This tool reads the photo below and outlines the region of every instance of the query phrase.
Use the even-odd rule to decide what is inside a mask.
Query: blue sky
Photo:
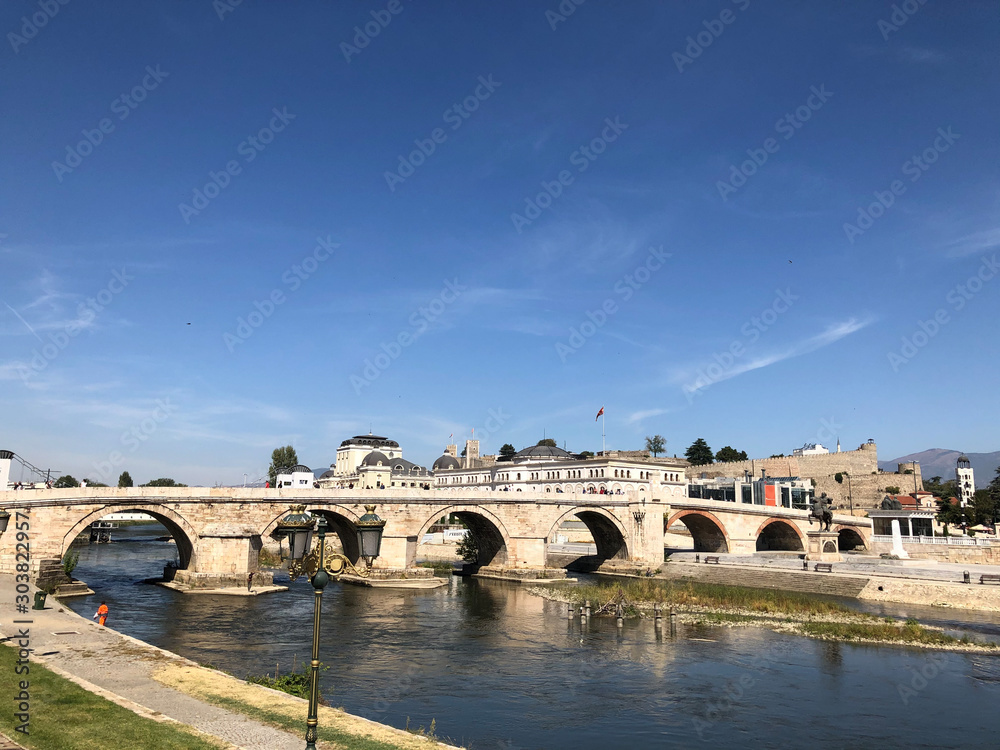
[[[400,441],[407,457],[426,464],[475,429],[486,453],[552,436],[572,450],[601,449],[597,409],[605,406],[608,448],[641,449],[644,436],[661,433],[679,456],[696,437],[763,457],[816,441],[852,448],[873,437],[883,459],[933,447],[995,451],[998,289],[998,14],[996,2],[907,3],[810,4],[748,0],[678,3],[270,3],[68,4],[10,1],[0,6],[3,117],[0,121],[0,368],[3,445],[41,466],[113,482],[124,468],[138,481],[165,475],[190,483],[232,484],[264,473],[272,448],[291,442],[310,467],[329,465],[342,439],[371,429]]]

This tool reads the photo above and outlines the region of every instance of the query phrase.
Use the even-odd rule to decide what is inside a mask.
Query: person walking
[[[247,578],[247,591],[250,592],[252,591],[252,584],[254,576],[254,571],[249,571]]]
[[[103,600],[93,618],[97,620],[100,626],[105,626],[109,611],[108,607]]]

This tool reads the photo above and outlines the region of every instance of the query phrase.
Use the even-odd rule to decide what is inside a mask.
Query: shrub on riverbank
[[[269,674],[259,675],[247,675],[246,682],[253,684],[257,684],[301,698],[308,699],[310,688],[310,667],[304,664],[301,671],[293,671],[279,676],[276,670],[276,675],[273,679]],[[320,673],[329,669],[320,663]],[[319,702],[323,705],[328,705],[321,695]]]
[[[881,622],[868,624],[857,623],[810,622],[801,624],[801,628],[804,633],[816,637],[849,641],[856,640],[876,640],[882,642],[895,642],[940,645],[968,644],[973,643],[966,637],[959,639],[936,630],[927,629],[914,620],[908,620],[902,624]]]
[[[621,588],[627,601],[639,603],[659,603],[666,606],[685,607],[701,607],[734,610],[743,610],[764,614],[820,615],[854,613],[849,608],[842,604],[801,593],[685,581],[667,581],[651,579],[636,579],[625,582],[613,582],[581,585],[565,591],[574,603],[581,603],[589,599],[594,609],[613,598]]]

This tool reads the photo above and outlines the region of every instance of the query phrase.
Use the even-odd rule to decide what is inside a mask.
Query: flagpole
[[[602,413],[602,455],[606,454],[605,435],[605,422],[606,416]]]

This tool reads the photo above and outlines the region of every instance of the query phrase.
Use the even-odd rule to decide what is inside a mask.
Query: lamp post
[[[848,472],[844,472],[844,475],[847,477],[849,486],[849,500],[850,512],[853,517],[853,498],[851,480],[851,476]]]
[[[290,513],[278,523],[274,535],[279,538],[288,537],[290,556],[289,571],[290,579],[294,581],[304,573],[309,576],[314,592],[314,610],[309,702],[306,736],[306,750],[316,750],[318,718],[318,702],[319,648],[321,617],[321,606],[323,590],[331,578],[337,579],[348,567],[359,576],[368,576],[375,558],[379,556],[381,542],[385,521],[375,515],[375,505],[365,505],[366,512],[357,523],[359,547],[367,566],[364,571],[357,569],[349,559],[326,545],[325,540],[329,527],[325,517],[319,516],[318,520],[305,511],[304,504],[290,507]],[[318,538],[315,551],[311,551],[314,526]]]

